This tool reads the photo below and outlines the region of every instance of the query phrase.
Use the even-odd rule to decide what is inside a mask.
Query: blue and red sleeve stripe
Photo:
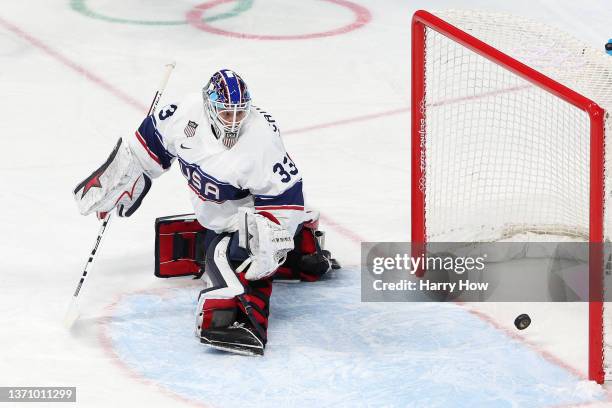
[[[143,121],[138,129],[135,133],[137,139],[152,159],[160,165],[164,170],[171,166],[174,156],[164,147],[163,138],[159,131],[157,130],[155,120],[152,116],[148,116]]]
[[[254,195],[254,205],[257,210],[298,210],[300,211],[304,209],[304,200],[302,188],[302,181],[300,180],[289,189],[277,196],[259,195]]]

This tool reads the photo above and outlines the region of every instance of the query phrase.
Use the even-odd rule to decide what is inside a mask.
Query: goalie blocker
[[[199,224],[194,214],[183,214],[157,218],[155,222],[155,276],[162,278],[193,276],[197,279],[201,277],[205,270],[205,253],[211,242],[218,235],[211,231],[208,231]],[[285,261],[277,270],[272,278],[276,280],[303,281],[316,281],[330,268],[339,270],[340,267],[336,260],[331,258],[330,252],[324,249],[324,232],[318,230],[318,213],[309,212],[313,219],[303,224],[297,231],[294,237],[294,250],[289,252]],[[233,246],[238,246],[236,241]]]

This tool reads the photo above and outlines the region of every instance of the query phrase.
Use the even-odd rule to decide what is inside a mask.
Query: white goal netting
[[[587,113],[431,28],[426,28],[425,33],[425,146],[425,214],[425,240],[450,242],[510,240],[514,237],[536,236],[535,240],[549,240],[553,237],[576,240],[589,240],[590,178],[590,119]],[[612,58],[602,50],[589,47],[557,29],[513,15],[472,11],[444,11],[433,14],[530,67],[593,101],[606,111],[605,137],[612,135]],[[612,195],[610,167],[612,143],[605,143],[605,164],[604,237],[609,242],[612,237],[612,213],[606,204]],[[606,309],[604,329],[612,324]],[[610,356],[609,346],[604,346],[606,357]]]
[[[589,147],[590,127],[589,116],[583,111],[431,29],[426,29],[426,36],[426,228],[428,241],[486,241],[506,238],[516,233],[533,232],[588,239],[589,223]],[[594,50],[556,29],[515,16],[469,11],[447,11],[434,14],[499,50],[594,101],[608,111],[612,111],[612,59],[601,50]],[[606,211],[605,234],[609,236],[611,219]],[[612,126],[609,118],[606,129],[609,135]],[[612,192],[606,186],[607,197]]]

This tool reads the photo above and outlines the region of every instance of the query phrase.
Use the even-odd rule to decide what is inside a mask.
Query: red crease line
[[[42,41],[32,36],[13,24],[0,17],[0,25],[13,33],[33,46],[75,72],[104,89],[129,105],[140,111],[146,111],[147,107],[120,90],[85,67],[71,60]]]

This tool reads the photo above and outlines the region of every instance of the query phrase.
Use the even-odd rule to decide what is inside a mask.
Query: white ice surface
[[[536,305],[479,305],[482,316],[453,305],[361,304],[358,295],[359,241],[405,241],[410,238],[409,113],[405,112],[297,132],[305,128],[409,107],[410,15],[418,8],[484,8],[510,11],[554,24],[600,48],[611,35],[612,9],[607,1],[432,1],[357,0],[371,12],[372,21],[358,30],[332,37],[295,41],[244,40],[205,33],[187,25],[158,26],[118,24],[87,17],[72,10],[68,0],[4,1],[0,10],[0,76],[3,158],[0,164],[0,386],[78,386],[78,406],[190,406],[199,404],[222,406],[350,406],[547,406],[608,399],[600,390],[575,376],[586,371],[586,313]],[[63,314],[97,230],[97,220],[79,216],[70,194],[73,186],[102,162],[118,137],[134,130],[141,120],[166,62],[175,59],[178,64],[162,103],[197,89],[219,67],[232,67],[244,75],[258,104],[276,115],[288,149],[303,174],[308,204],[322,212],[328,245],[346,267],[327,280],[313,285],[277,286],[273,295],[269,350],[265,358],[245,360],[204,351],[193,337],[190,325],[197,284],[186,280],[159,280],[153,277],[153,221],[156,216],[190,212],[184,181],[176,169],[158,180],[140,210],[129,220],[117,220],[111,226],[98,263],[83,292],[82,317],[70,333],[62,327]],[[250,9],[233,18],[210,23],[218,28],[262,34],[292,34],[327,30],[350,23],[353,14],[327,1],[256,0]],[[115,17],[178,20],[200,1],[89,0],[90,9]],[[518,336],[511,323],[519,311],[531,313],[534,326]],[[215,12],[231,11],[233,3],[214,7]],[[253,397],[248,389],[267,391]]]

